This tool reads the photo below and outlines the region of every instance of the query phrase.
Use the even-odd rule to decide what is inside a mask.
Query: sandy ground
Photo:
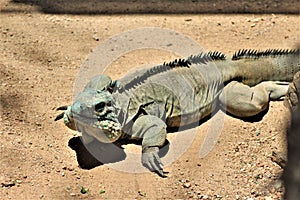
[[[7,0],[0,0],[0,10],[8,10],[12,12],[1,12],[0,17],[0,53],[0,149],[0,184],[0,199],[186,199],[190,198],[211,199],[281,199],[284,191],[280,178],[283,169],[271,160],[272,151],[286,151],[285,127],[289,120],[289,113],[282,102],[272,102],[267,114],[257,122],[248,122],[228,116],[225,117],[224,127],[216,145],[206,157],[199,159],[199,150],[211,124],[209,120],[195,129],[197,133],[193,142],[184,154],[165,169],[169,174],[168,178],[161,178],[152,173],[127,173],[116,170],[106,165],[100,165],[89,170],[80,168],[78,164],[76,152],[68,145],[78,137],[61,122],[54,122],[54,118],[59,113],[55,110],[58,106],[71,104],[72,100],[74,82],[82,64],[91,51],[108,38],[125,31],[143,27],[154,27],[170,29],[190,37],[206,50],[218,50],[230,55],[239,48],[267,49],[272,48],[294,48],[299,41],[299,15],[271,14],[184,14],[163,15],[155,14],[80,15],[64,14],[47,14],[39,11],[33,6],[22,4],[14,4]],[[124,55],[115,61],[107,70],[107,74],[115,78],[119,77],[133,67],[147,64],[160,63],[171,60],[176,55],[156,50],[137,50]],[[88,190],[84,195],[81,191],[82,186]]]

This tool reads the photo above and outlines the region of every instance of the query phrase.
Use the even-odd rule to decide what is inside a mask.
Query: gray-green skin
[[[92,79],[78,96],[74,102],[64,113],[64,121],[67,126],[82,133],[83,138],[86,143],[96,139],[102,142],[114,142],[123,138],[127,138],[135,140],[142,139],[142,164],[151,170],[157,172],[160,176],[165,176],[162,168],[162,164],[158,155],[159,147],[163,146],[166,140],[166,127],[179,127],[194,123],[211,114],[213,109],[219,104],[228,112],[238,117],[246,117],[253,116],[265,110],[268,106],[269,101],[280,99],[286,94],[288,87],[287,82],[291,82],[295,73],[300,70],[299,53],[279,55],[241,58],[236,60],[230,59],[209,61],[202,63],[192,63],[187,67],[175,67],[171,69],[148,77],[135,87],[125,90],[121,88],[136,77],[142,76],[148,69],[138,70],[117,81],[112,81],[107,75],[99,75]]]

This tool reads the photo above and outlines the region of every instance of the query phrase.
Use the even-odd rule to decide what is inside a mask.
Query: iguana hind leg
[[[242,83],[236,81],[232,81],[224,87],[222,92],[219,97],[222,107],[228,112],[238,117],[250,117],[256,115],[261,112],[265,110],[268,106],[270,100],[277,100],[285,96],[287,92],[288,88],[288,83],[282,82],[275,82],[269,81],[263,82],[253,87],[249,87],[249,86]]]

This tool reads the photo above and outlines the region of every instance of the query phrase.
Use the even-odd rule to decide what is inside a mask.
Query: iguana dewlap
[[[240,50],[230,59],[226,59],[224,54],[218,52],[202,53],[197,56],[192,56],[148,69],[139,70],[124,77],[117,81],[112,81],[107,75],[99,75],[92,79],[65,112],[57,117],[58,120],[63,117],[66,125],[72,129],[81,132],[86,142],[96,139],[102,142],[114,142],[122,138],[137,139],[142,139],[142,163],[147,167],[163,176],[162,164],[158,155],[159,147],[163,146],[166,140],[166,127],[179,127],[194,123],[209,115],[216,106],[220,105],[228,112],[238,117],[248,117],[253,116],[265,110],[268,106],[270,100],[276,100],[282,98],[286,94],[288,87],[287,83],[292,81],[295,73],[300,70],[299,50],[269,50],[265,51],[247,50]]]

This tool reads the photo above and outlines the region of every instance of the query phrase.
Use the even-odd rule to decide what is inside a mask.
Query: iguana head
[[[112,95],[113,88],[116,87],[117,82],[111,80],[108,76],[102,75],[96,77],[90,81],[82,92],[78,96],[72,105],[68,107],[63,116],[65,124],[70,128],[75,129],[83,134],[87,134],[99,140],[99,141],[107,143],[116,141],[122,134],[120,125],[117,117],[116,110],[113,104]]]

